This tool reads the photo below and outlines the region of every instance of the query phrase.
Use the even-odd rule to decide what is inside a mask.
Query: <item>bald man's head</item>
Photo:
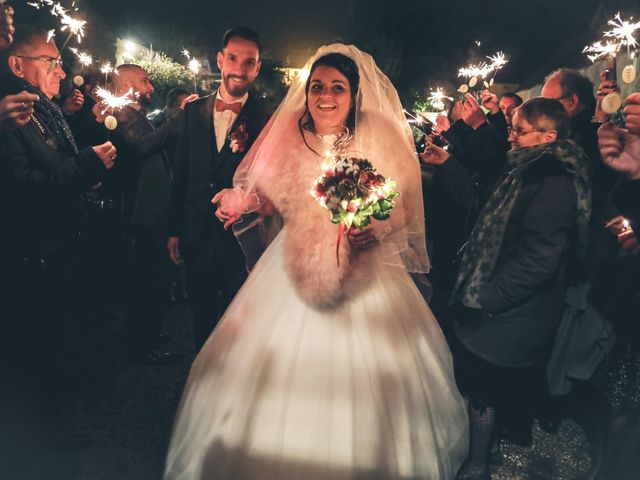
[[[118,92],[123,93],[131,89],[138,95],[137,99],[140,104],[146,106],[151,104],[154,88],[150,81],[147,73],[144,69],[137,65],[129,64],[123,64],[116,68],[117,73],[114,77],[114,82]]]

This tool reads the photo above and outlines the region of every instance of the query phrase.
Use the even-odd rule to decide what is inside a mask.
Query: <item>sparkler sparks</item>
[[[638,46],[638,43],[635,38],[635,34],[636,30],[640,29],[640,22],[632,23],[633,17],[629,17],[629,21],[622,20],[619,11],[613,20],[608,20],[608,24],[615,28],[611,30],[604,32],[604,37],[614,38],[620,42],[620,46],[625,46],[629,48],[634,48]]]
[[[429,99],[433,107],[437,110],[441,111],[446,108],[444,101],[445,100],[453,101],[453,99],[445,94],[441,87],[438,87],[435,91],[433,90],[430,92]]]
[[[96,87],[96,96],[101,99],[104,109],[100,112],[104,115],[110,108],[114,112],[123,108],[126,106],[136,102],[131,98],[134,94],[132,87],[128,92],[118,97],[102,87]]]
[[[609,38],[613,40],[601,40],[583,48],[582,53],[586,53],[590,61],[595,62],[609,57],[615,61],[617,55],[623,46],[627,47],[627,50],[634,49],[639,45],[635,37],[636,31],[640,29],[640,22],[632,23],[633,17],[630,17],[628,21],[621,18],[619,11],[614,18],[608,21],[608,25],[614,27],[610,30],[603,32],[603,38]]]
[[[53,30],[49,30],[47,34],[47,43],[51,42],[54,37],[55,39],[55,30],[51,29]]]
[[[75,54],[82,67],[92,65],[93,61],[93,57],[87,53],[78,51],[78,49],[74,48],[69,48],[69,50]]]
[[[508,62],[504,53],[499,51],[495,55],[486,57],[491,63],[483,62],[476,65],[472,64],[468,66],[459,69],[458,76],[469,78],[485,78],[503,68]]]
[[[60,31],[69,31],[69,37],[61,49],[62,51],[71,37],[71,36],[76,35],[79,44],[84,34],[84,29],[87,22],[83,20],[70,16],[67,9],[62,6],[59,2],[55,2],[52,0],[37,0],[33,2],[28,2],[29,5],[37,9],[39,9],[44,6],[51,7],[51,14],[60,18],[61,26]],[[77,12],[77,8],[73,10]]]
[[[197,92],[197,75],[201,69],[202,65],[195,57],[192,57],[189,51],[183,48],[182,53],[187,59],[188,63],[187,67],[193,74],[194,92]]]

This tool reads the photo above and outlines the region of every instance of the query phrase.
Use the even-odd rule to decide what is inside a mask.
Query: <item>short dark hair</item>
[[[233,38],[241,38],[248,41],[255,43],[258,49],[258,52],[261,53],[262,47],[259,35],[256,31],[248,27],[241,26],[239,27],[235,27],[226,31],[223,36],[222,41],[222,51],[226,48],[229,42]]]
[[[517,93],[513,92],[508,92],[504,94],[503,94],[501,98],[510,98],[515,100],[516,106],[521,106],[524,100]]]
[[[540,97],[535,97],[523,103],[516,111],[518,115],[537,129],[542,131],[547,130],[555,130],[557,133],[557,139],[563,139],[568,137],[571,131],[571,120],[565,108],[559,100]]]
[[[576,70],[566,68],[562,68],[552,73],[548,78],[557,77],[564,96],[568,96],[575,93],[581,104],[585,106],[589,109],[594,109],[596,105],[596,100],[594,96],[594,85],[589,79]]]
[[[29,25],[17,25],[15,28],[15,32],[13,35],[13,41],[0,55],[0,60],[1,64],[0,69],[5,72],[10,71],[8,64],[9,57],[16,54],[21,48],[30,44],[33,42],[34,38],[42,36],[46,38],[48,34],[45,30]]]

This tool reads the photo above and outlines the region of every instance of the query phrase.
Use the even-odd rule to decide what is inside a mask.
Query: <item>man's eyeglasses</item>
[[[510,130],[509,134],[517,138],[533,133],[545,133],[545,131],[533,130],[524,131],[518,127],[517,127],[510,129]]]
[[[62,69],[63,61],[58,57],[52,57],[43,55],[39,56],[28,56],[16,55],[16,57],[30,60],[43,61],[48,64],[48,70],[51,71],[58,65]]]

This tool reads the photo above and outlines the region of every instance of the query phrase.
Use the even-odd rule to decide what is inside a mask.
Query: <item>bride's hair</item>
[[[311,150],[313,150],[308,144],[304,135],[304,129],[315,133],[315,126],[308,107],[308,94],[312,75],[316,68],[320,66],[326,66],[334,68],[347,78],[350,87],[351,99],[351,104],[349,113],[346,122],[346,126],[352,133],[355,127],[356,105],[356,97],[358,92],[360,79],[358,69],[355,63],[351,58],[339,53],[331,53],[318,58],[312,65],[305,87],[305,110],[298,122],[299,129],[305,143]]]

